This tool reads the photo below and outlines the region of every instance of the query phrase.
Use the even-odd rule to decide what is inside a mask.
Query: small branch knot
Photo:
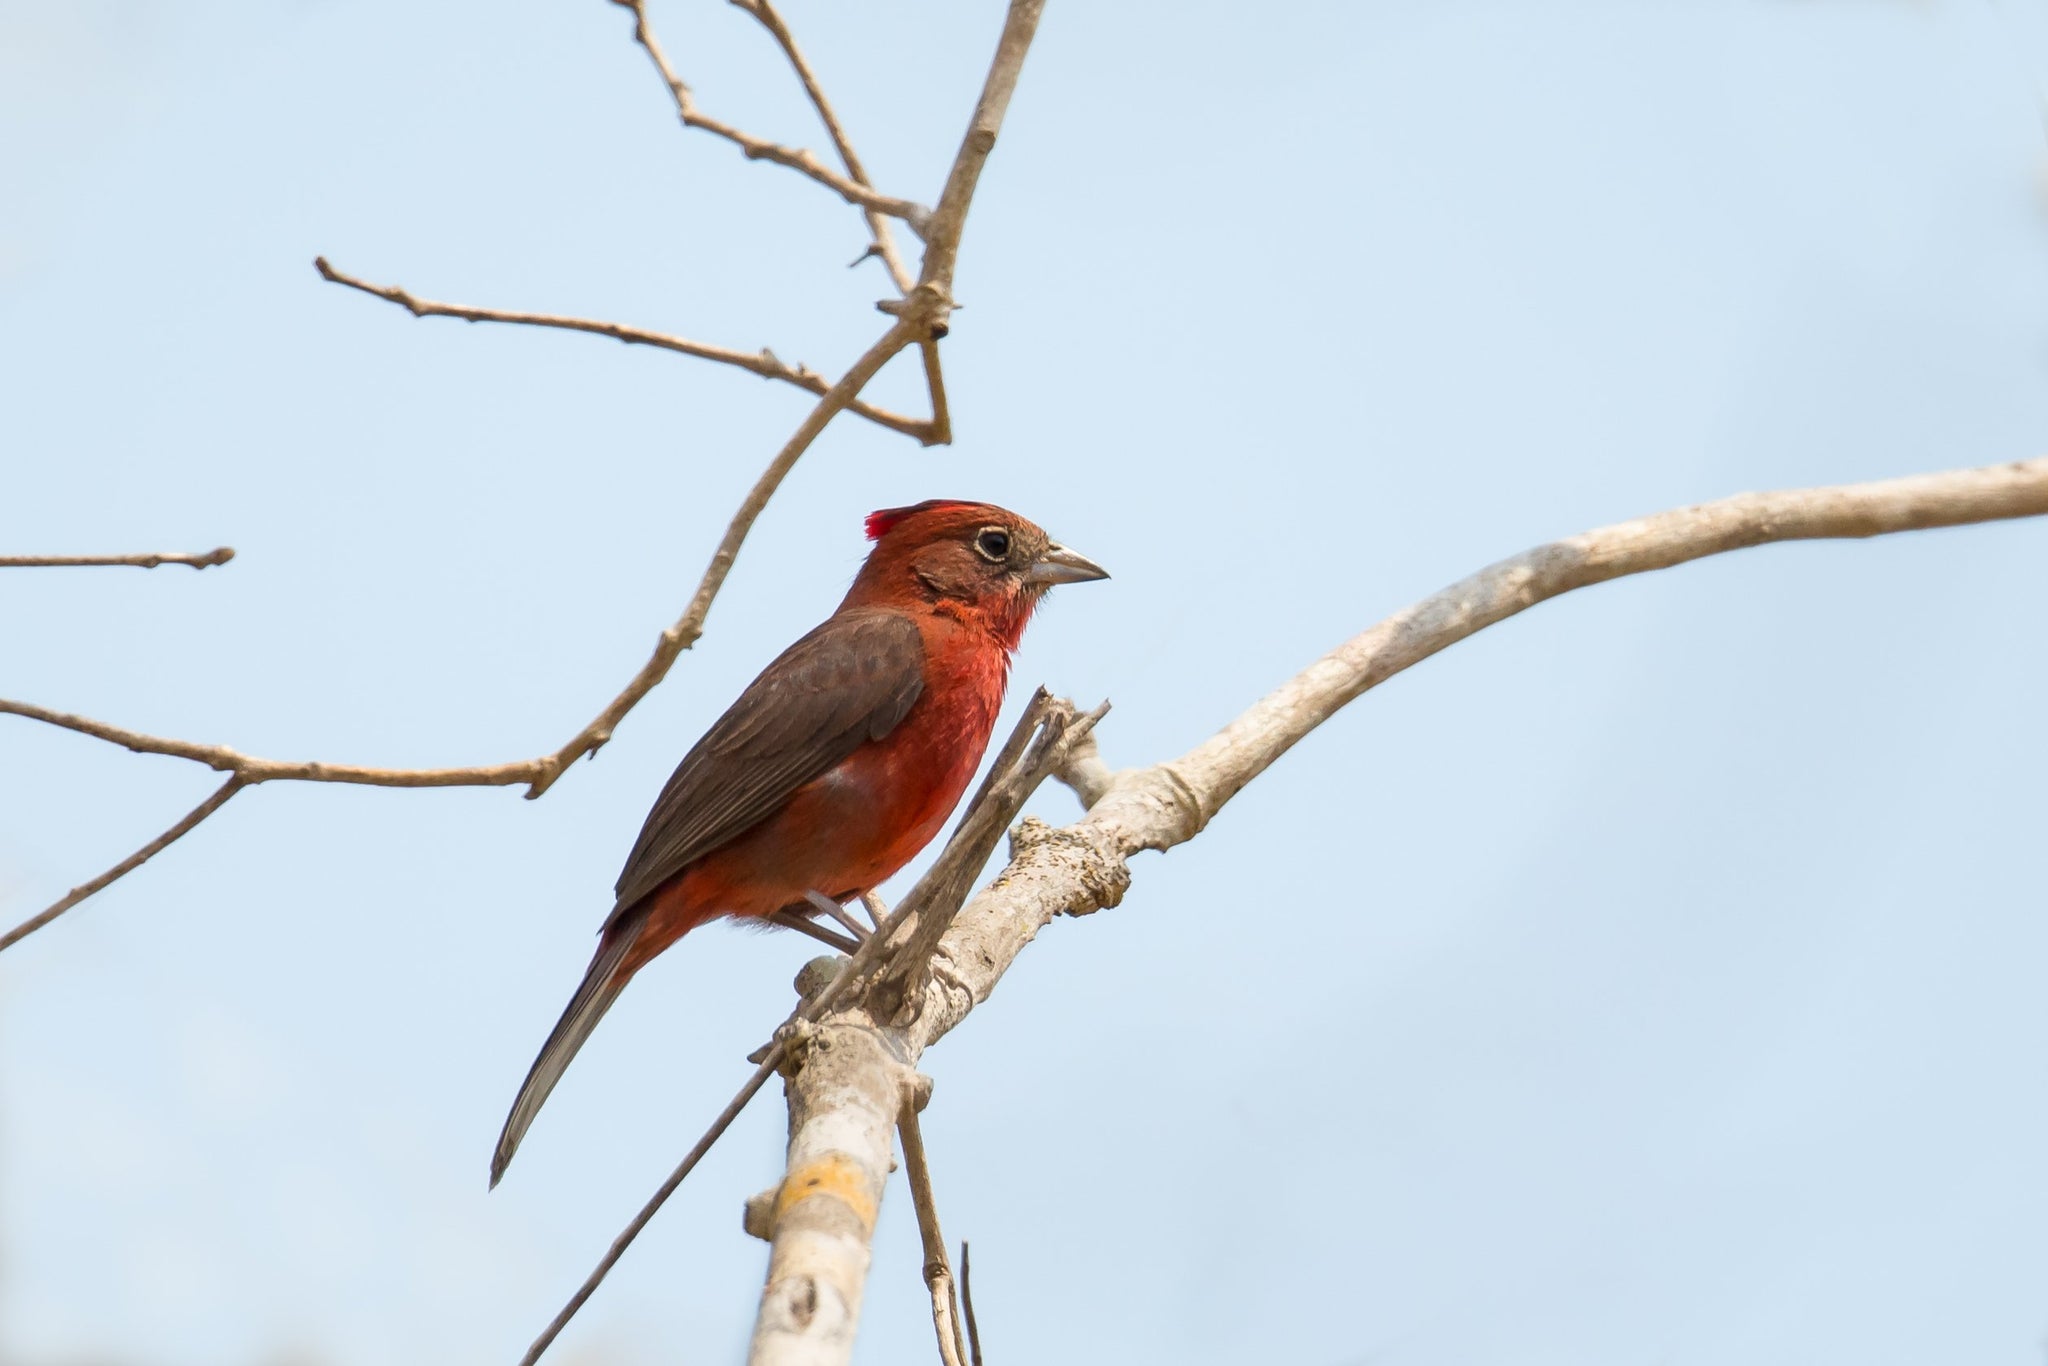
[[[1052,828],[1036,817],[1026,817],[1011,833],[1012,863],[1029,857],[1035,861],[1059,864],[1081,884],[1084,894],[1060,909],[1062,913],[1076,917],[1119,905],[1131,882],[1128,866],[1122,859],[1105,854],[1086,834],[1074,827]]]
[[[799,997],[807,1001],[818,995],[851,961],[842,955],[830,954],[816,957],[808,961],[798,973],[792,984]]]
[[[774,1232],[776,1206],[780,1192],[779,1187],[760,1192],[744,1201],[742,1225],[743,1231],[749,1235],[763,1241],[772,1242]]]

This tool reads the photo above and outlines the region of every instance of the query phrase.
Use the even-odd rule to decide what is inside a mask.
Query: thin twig
[[[643,1229],[780,1066],[785,1048],[779,1040],[669,1177],[616,1238],[597,1266],[521,1358],[520,1366],[533,1366],[594,1292]]]
[[[919,342],[933,413],[924,430],[929,436],[926,444],[950,445],[953,436],[937,337],[928,337]]]
[[[496,765],[438,769],[394,769],[312,762],[286,762],[247,756],[227,747],[157,737],[24,702],[0,699],[0,711],[76,731],[135,751],[185,759],[236,775],[242,787],[273,781],[314,781],[390,787],[502,786],[526,783],[528,799],[540,797],[577,759],[596,752],[610,739],[614,726],[663,679],[677,657],[702,634],[703,622],[751,527],[779,485],[827,424],[895,353],[911,343],[920,324],[908,317],[898,320],[820,400],[756,482],[727,528],[683,616],[660,636],[652,658],[602,712],[558,750],[537,758]],[[1,950],[92,893],[88,889],[0,939]]]
[[[766,27],[785,53],[834,144],[851,178],[865,186],[872,183],[812,68],[771,0],[730,0]],[[952,431],[937,343],[946,330],[942,319],[931,336],[920,342],[933,416],[912,433],[927,445],[951,445]],[[897,252],[886,216],[869,207],[864,213],[873,241],[860,260],[872,255],[882,260],[899,294],[908,294],[915,284]]]
[[[163,553],[105,556],[0,556],[0,568],[123,566],[151,569],[164,565],[185,565],[198,569],[225,564],[234,558],[236,552],[230,547],[223,546],[204,553]]]
[[[922,1138],[915,1098],[907,1087],[898,1127],[904,1154],[905,1168],[924,1252],[923,1275],[931,1300],[935,1333],[943,1366],[965,1366],[966,1347],[962,1337],[952,1275],[936,1207],[926,1151]]]
[[[790,365],[767,348],[749,352],[607,321],[560,315],[475,307],[423,298],[397,285],[379,285],[335,269],[324,256],[315,258],[314,265],[323,278],[403,307],[416,317],[446,317],[469,321],[524,325],[582,332],[612,338],[623,343],[646,345],[739,368],[762,377],[787,383],[817,395],[824,395],[831,385],[824,377],[803,364]],[[845,405],[848,411],[928,445],[937,443],[934,423],[879,408],[857,398]]]
[[[146,862],[209,817],[247,784],[240,776],[230,778],[195,808],[156,838],[101,875],[72,889],[51,906],[0,936],[0,951],[5,949]]]
[[[969,1243],[963,1239],[961,1253],[961,1295],[970,1347],[971,1366],[983,1366],[983,1358],[971,1290],[971,1264]]]
[[[751,15],[767,29],[784,52],[827,131],[850,178],[863,186],[873,185],[814,72],[787,25],[770,0],[730,0],[733,4]],[[882,261],[899,293],[907,293],[914,283],[896,250],[887,216],[870,206],[863,209],[873,240],[870,253]]]
[[[685,612],[660,638],[650,660],[613,702],[554,755],[555,768],[531,786],[527,797],[540,797],[574,759],[596,751],[611,738],[613,727],[664,677],[679,654],[701,636],[704,621],[753,524],[795,464],[830,422],[896,353],[915,340],[920,324],[907,316],[896,321],[826,393],[752,486],[720,541]]]
[[[930,211],[912,201],[884,194],[872,187],[833,171],[808,149],[794,149],[756,137],[699,111],[689,87],[679,78],[648,24],[642,0],[613,0],[635,14],[635,38],[647,52],[670,91],[683,125],[722,137],[736,144],[749,159],[770,161],[795,170],[834,191],[850,203],[903,221],[922,237]]]
[[[1011,0],[1001,36],[973,116],[925,232],[926,250],[918,284],[933,287],[950,306],[952,282],[965,222],[980,175],[992,151],[1042,13],[1044,0]]]

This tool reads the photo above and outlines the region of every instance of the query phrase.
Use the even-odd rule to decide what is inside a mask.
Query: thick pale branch
[[[832,1129],[835,1097],[876,1095],[918,1064],[923,1052],[988,997],[1027,943],[1058,914],[1083,914],[1117,904],[1129,884],[1128,858],[1142,850],[1163,850],[1190,839],[1241,789],[1329,716],[1375,684],[1496,622],[1573,589],[1758,544],[1801,539],[1846,538],[2048,514],[2048,459],[1850,486],[1745,495],[1610,526],[1542,546],[1498,563],[1396,614],[1317,661],[1185,756],[1150,768],[1113,773],[1078,743],[1062,755],[1062,768],[1091,804],[1083,819],[1057,831],[1029,818],[1014,831],[1009,866],[950,920],[916,1001],[884,1013],[872,995],[825,1019],[842,1063],[875,1058],[866,1076],[838,1066],[817,1090],[802,1069],[789,1082],[793,1131]],[[887,1145],[868,1142],[858,1126],[840,1126],[851,1162],[866,1169],[887,1161]],[[839,1280],[866,1268],[867,1243],[849,1242],[831,1274]],[[800,1361],[839,1362],[834,1339]]]
[[[851,204],[904,221],[913,231],[923,235],[929,211],[912,201],[884,194],[860,181],[835,172],[808,149],[794,149],[756,137],[699,111],[690,88],[679,78],[648,23],[642,0],[613,0],[632,11],[635,17],[635,38],[647,52],[673,97],[680,120],[686,127],[701,130],[734,142],[749,159],[770,161],[790,168],[833,190]]]
[[[124,566],[151,569],[164,565],[184,565],[198,569],[225,564],[234,558],[236,552],[230,547],[223,546],[204,553],[158,553],[106,556],[0,556],[0,568]]]
[[[2048,457],[2028,461],[1849,485],[1745,494],[1623,522],[1543,545],[1488,567],[1389,618],[1342,646],[1264,699],[1209,741],[1173,764],[1173,776],[1197,801],[1197,827],[1290,747],[1348,702],[1385,679],[1488,626],[1567,591],[1765,543],[1820,539],[1847,539],[2048,514]]]
[[[821,397],[830,389],[828,380],[802,363],[792,366],[765,347],[753,353],[607,321],[561,315],[483,308],[422,298],[399,286],[376,284],[333,268],[325,257],[316,257],[314,265],[324,279],[396,304],[417,317],[444,317],[476,322],[494,322],[574,331],[612,338],[623,343],[645,345],[742,369],[764,378],[785,382]],[[927,444],[941,444],[934,435],[940,424],[881,409],[856,398],[848,402],[845,410]]]

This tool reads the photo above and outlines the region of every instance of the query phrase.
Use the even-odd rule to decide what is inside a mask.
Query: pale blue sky
[[[1091,4],[1054,0],[969,226],[948,361],[959,444],[932,452],[857,422],[834,425],[759,524],[698,647],[603,751],[536,804],[505,791],[257,790],[147,869],[0,959],[0,1358],[10,1366],[509,1365],[742,1076],[809,944],[714,928],[646,972],[570,1072],[495,1195],[485,1165],[505,1104],[581,970],[640,815],[675,759],[757,668],[837,601],[870,508],[942,495],[1007,502],[1113,569],[1111,583],[1060,593],[1026,641],[1017,680],[1117,704],[1101,738],[1117,763],[1174,755],[1325,648],[1473,568],[1556,534],[1745,489],[1859,479],[2039,455],[2048,425],[2048,227],[2041,187],[2048,12],[2017,2]],[[1046,932],[986,1009],[933,1054],[929,1136],[949,1232],[971,1238],[991,1360],[1413,1366],[2038,1363],[2048,1331],[2048,914],[2044,899],[2043,525],[1754,551],[1569,597],[1494,629],[1367,696],[1252,787],[1192,846],[1140,860],[1122,908]],[[503,761],[557,745],[621,685],[689,594],[717,532],[806,399],[732,371],[584,337],[422,320],[317,280],[311,257],[437,298],[612,317],[838,369],[878,331],[859,217],[811,184],[679,129],[619,10],[605,4],[0,0],[0,545],[44,552],[239,547],[226,570],[10,572],[0,583],[0,693],[268,755],[404,765]],[[782,1115],[772,1096],[745,1117],[562,1339],[563,1364],[734,1360],[750,1321],[764,1250],[739,1232],[740,1201],[775,1177]],[[999,20],[995,2],[861,7],[790,3],[877,181],[929,200],[955,146]],[[0,717],[0,918],[13,922],[125,853],[199,799],[212,775]],[[823,145],[772,47],[738,11],[706,1],[652,12],[707,109],[770,136]],[[919,1361],[931,1352],[914,1227],[900,1185],[884,1207],[860,1361]],[[877,398],[914,404],[909,371],[885,374]]]

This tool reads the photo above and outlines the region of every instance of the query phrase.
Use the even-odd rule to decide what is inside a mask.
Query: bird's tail
[[[633,974],[623,966],[635,936],[627,925],[608,928],[579,987],[533,1063],[513,1103],[496,1146],[491,1165],[490,1186],[497,1186],[528,1128],[568,1066]]]

